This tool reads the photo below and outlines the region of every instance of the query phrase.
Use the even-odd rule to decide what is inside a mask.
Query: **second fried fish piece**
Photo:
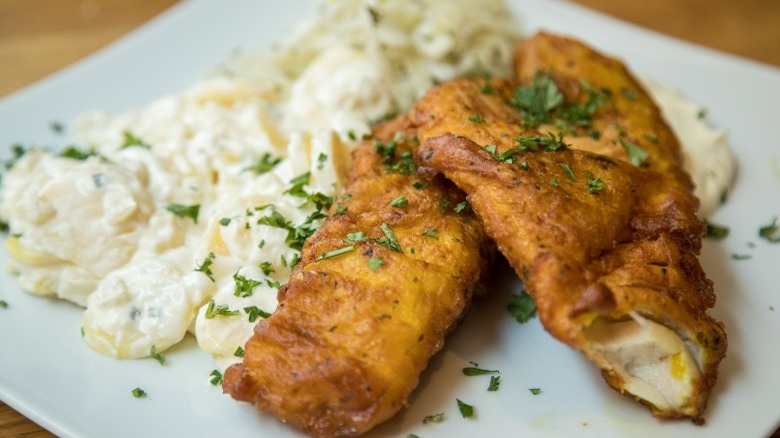
[[[243,362],[226,370],[222,389],[236,399],[247,401],[314,436],[355,436],[391,417],[406,405],[422,371],[470,306],[471,298],[492,257],[492,248],[480,224],[466,208],[455,208],[466,200],[462,192],[441,177],[424,183],[416,173],[412,158],[417,142],[404,117],[375,128],[375,140],[357,147],[345,192],[333,206],[332,215],[304,245],[301,262],[279,294],[280,302],[275,313],[257,325],[253,336],[246,345]]]
[[[699,422],[727,345],[723,325],[706,314],[715,299],[711,282],[706,277],[698,260],[704,226],[696,216],[698,201],[691,193],[690,179],[679,166],[679,147],[650,100],[620,64],[572,40],[541,34],[521,44],[516,61],[521,82],[502,80],[457,80],[433,89],[414,107],[412,119],[419,130],[418,164],[429,174],[443,174],[466,192],[472,207],[537,304],[542,325],[557,339],[581,351],[600,368],[611,387],[648,405],[655,415],[667,417],[692,417]],[[638,139],[655,132],[655,141]],[[530,63],[535,73],[528,77],[526,63]]]

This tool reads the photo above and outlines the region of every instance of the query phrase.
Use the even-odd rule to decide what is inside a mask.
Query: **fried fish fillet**
[[[353,164],[345,190],[334,207],[334,213],[304,245],[301,262],[279,294],[280,303],[275,313],[257,325],[254,334],[245,346],[244,362],[227,368],[222,389],[236,399],[249,402],[314,436],[357,436],[390,417],[406,405],[423,369],[467,310],[480,279],[492,258],[492,246],[476,218],[467,211],[456,212],[454,207],[466,200],[463,193],[442,177],[423,184],[416,173],[411,156],[416,143],[413,132],[405,129],[408,120],[401,118],[375,129],[376,144],[361,144],[353,154]]]
[[[581,351],[600,368],[611,387],[649,406],[654,415],[665,417],[693,417],[699,423],[727,345],[723,325],[706,314],[715,301],[712,284],[697,261],[705,228],[696,215],[698,200],[692,195],[690,179],[681,168],[679,146],[651,100],[621,64],[571,40],[542,33],[520,44],[514,61],[520,81],[465,79],[447,83],[429,91],[414,107],[412,118],[421,142],[416,159],[422,173],[444,175],[463,190],[489,235],[516,271],[538,307],[541,323],[555,338]]]

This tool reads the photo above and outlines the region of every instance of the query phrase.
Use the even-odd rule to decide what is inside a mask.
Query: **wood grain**
[[[6,95],[76,61],[113,41],[177,2],[179,0],[0,0],[0,96]],[[619,0],[576,0],[576,2],[621,19],[686,40],[770,64],[780,66],[780,1],[774,0],[658,0],[642,2]],[[40,438],[54,436],[0,401],[0,436]],[[771,436],[780,438],[780,433],[776,432]]]

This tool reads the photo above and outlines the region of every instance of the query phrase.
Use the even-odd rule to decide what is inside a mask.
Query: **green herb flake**
[[[385,236],[384,238],[380,238],[375,241],[380,244],[392,250],[397,252],[404,253],[398,242],[396,237],[391,229],[387,223],[381,223],[380,228],[383,232]]]
[[[467,119],[475,123],[481,124],[485,121],[483,117],[478,113],[475,113]]]
[[[150,357],[156,360],[161,364],[159,365],[164,365],[166,361],[166,360],[165,356],[157,351],[156,345],[152,345],[151,349],[150,350]]]
[[[95,151],[90,150],[88,151],[82,151],[78,149],[74,146],[69,146],[68,148],[58,154],[58,156],[71,159],[80,160],[85,160],[92,156],[96,156],[99,154]]]
[[[318,162],[317,167],[318,170],[322,170],[328,158],[327,154],[321,153],[318,155],[317,162]]]
[[[473,416],[474,412],[474,407],[471,405],[465,403],[459,399],[456,399],[459,411],[461,414],[463,418],[468,418]]]
[[[204,260],[194,271],[202,272],[208,276],[212,281],[215,281],[212,270],[210,268],[216,256],[213,252],[210,252]]]
[[[450,203],[449,199],[446,197],[441,197],[439,201],[439,206],[441,210],[443,213],[447,211],[449,209]]]
[[[401,208],[406,207],[404,206],[408,205],[408,201],[406,197],[402,195],[396,198],[392,201],[391,201],[390,205],[394,207]]]
[[[197,224],[198,214],[199,216],[200,204],[186,205],[175,203],[171,203],[166,206],[166,210],[174,214],[179,217],[184,218],[189,218],[193,220],[193,222]]]
[[[658,144],[659,143],[659,139],[658,138],[655,134],[651,133],[645,133],[643,136],[645,139],[654,144]]]
[[[625,88],[620,89],[620,94],[625,98],[630,101],[635,101],[637,97],[636,91],[634,90],[629,89]]]
[[[489,391],[493,392],[498,390],[500,385],[500,376],[498,375],[494,375],[490,377],[490,382],[487,391]]]
[[[263,174],[269,172],[275,168],[282,160],[282,158],[273,156],[269,153],[265,152],[256,164],[243,168],[244,171],[252,171],[258,174]]]
[[[471,212],[472,210],[471,205],[467,202],[469,201],[464,201],[457,204],[456,205],[454,209],[455,213],[459,214],[463,212]]]
[[[587,188],[588,192],[593,193],[603,190],[605,186],[603,180],[594,176],[592,172],[588,171],[587,174],[588,180],[587,184]]]
[[[336,211],[335,209],[334,215],[342,215],[347,212],[347,207],[339,203],[337,205]]]
[[[260,268],[264,275],[270,275],[270,274],[275,272],[275,269],[273,268],[271,263],[267,261],[263,261],[265,262],[261,262],[258,266]]]
[[[434,423],[442,423],[445,418],[445,414],[443,413],[439,413],[435,414],[429,415],[423,418],[422,422],[423,424]]]
[[[239,358],[243,358],[245,353],[244,349],[240,346],[239,345],[233,354],[234,356]]]
[[[137,387],[131,390],[131,394],[136,398],[144,398],[148,396],[146,392],[142,389],[139,387]]]
[[[221,218],[219,222],[221,226],[228,226],[230,223],[232,219],[228,217],[223,217],[225,218]]]
[[[262,284],[262,281],[251,278],[245,277],[237,272],[233,275],[234,285],[235,283],[234,292],[234,296],[238,297],[245,298],[252,296],[254,288]]]
[[[415,180],[412,185],[413,187],[414,188],[418,190],[422,190],[428,187],[429,185],[429,183],[428,182],[424,182],[419,180]]]
[[[354,131],[353,130],[349,130],[347,133],[348,138],[352,141],[356,141],[357,139],[357,137]]]
[[[319,261],[334,257],[354,251],[354,246],[346,246],[341,248],[323,253],[314,260]]]
[[[7,308],[9,307],[8,303],[4,300],[0,300],[0,308]]]
[[[719,225],[711,223],[705,220],[704,222],[706,226],[706,237],[720,240],[728,236],[730,232],[730,228],[726,226]]]
[[[649,153],[643,149],[639,146],[627,140],[620,134],[619,139],[621,144],[627,153],[629,157],[631,164],[635,166],[639,166],[643,165],[649,156]]]
[[[60,122],[56,121],[52,121],[49,126],[52,131],[53,132],[57,134],[62,134],[64,131],[64,125]]]
[[[575,180],[575,177],[573,172],[571,168],[567,164],[563,163],[559,163],[566,173],[569,179],[573,181]]]
[[[535,316],[537,309],[536,305],[532,298],[523,290],[518,294],[514,294],[507,308],[510,314],[515,318],[518,323],[525,323]]]
[[[204,315],[206,319],[211,319],[217,316],[225,316],[227,317],[237,315],[239,314],[239,310],[230,310],[227,304],[219,305],[215,305],[215,300],[211,299],[208,303],[206,310]]]
[[[131,147],[141,147],[147,149],[151,149],[151,145],[145,142],[145,141],[128,131],[123,132],[124,139],[123,143],[120,149],[123,149]]]
[[[438,236],[437,231],[436,229],[425,229],[427,230],[423,232],[422,235],[428,237],[438,240]]]
[[[529,392],[530,391],[532,395],[537,395],[541,394],[542,391],[541,388],[529,388]]]
[[[483,369],[476,367],[466,367],[461,370],[465,376],[474,376],[494,374],[498,374],[500,372],[497,370],[493,370]]]
[[[214,368],[209,375],[211,377],[210,382],[212,385],[216,386],[221,385],[223,377],[222,373],[218,370]]]
[[[347,242],[362,242],[367,240],[367,237],[365,233],[361,231],[356,232],[347,234],[347,236],[344,240]]]
[[[380,257],[373,257],[369,259],[367,263],[369,268],[373,270],[376,270],[380,268],[384,263],[384,259]]]
[[[747,260],[752,258],[752,255],[748,254],[737,254],[735,253],[730,255],[733,260]]]
[[[243,308],[244,312],[248,315],[248,319],[250,323],[254,322],[261,317],[265,319],[271,316],[271,313],[265,311],[261,309],[256,306],[249,306]]]
[[[559,186],[559,182],[558,182],[557,178],[552,178],[550,181],[550,185],[558,187]]]
[[[780,235],[778,232],[779,228],[777,223],[779,218],[774,217],[769,225],[760,227],[758,233],[759,237],[771,243],[776,243],[780,242]]]

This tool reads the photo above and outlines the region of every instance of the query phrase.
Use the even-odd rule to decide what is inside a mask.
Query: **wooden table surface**
[[[0,0],[0,97],[32,83],[106,45],[173,4],[178,0],[55,0]],[[661,0],[647,1],[603,0],[576,0],[576,2],[636,24],[686,40],[780,67],[780,0]],[[0,401],[0,437],[49,437],[54,436]],[[780,437],[779,431],[771,435],[776,438]]]

